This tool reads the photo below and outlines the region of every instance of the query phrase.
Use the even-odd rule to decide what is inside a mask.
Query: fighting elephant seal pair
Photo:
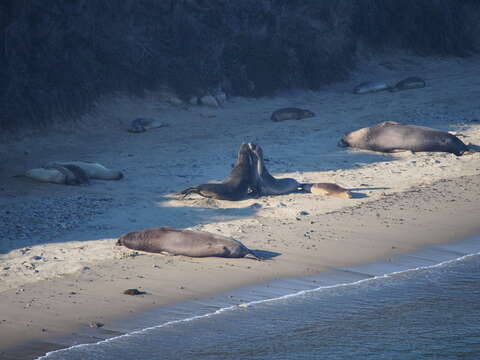
[[[135,250],[156,253],[162,253],[174,255],[181,255],[193,257],[216,257],[237,258],[250,257],[257,260],[262,260],[258,256],[240,242],[234,239],[214,234],[209,233],[184,230],[179,230],[167,227],[157,227],[155,228],[127,233],[119,238],[116,244],[118,246],[123,246]]]
[[[368,150],[383,152],[409,151],[416,152],[445,152],[452,153],[458,156],[470,151],[468,147],[457,137],[447,132],[421,126],[411,125],[407,125],[391,121],[387,121],[375,125],[375,126],[364,128],[348,133],[339,141],[338,145],[344,147],[350,147]]]

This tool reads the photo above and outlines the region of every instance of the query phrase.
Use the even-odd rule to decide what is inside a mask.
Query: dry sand
[[[386,60],[372,60],[362,65],[350,81],[332,85],[318,92],[289,93],[266,99],[231,98],[222,108],[167,105],[157,93],[141,99],[116,96],[99,103],[95,112],[69,127],[57,126],[48,133],[25,136],[0,146],[0,229],[2,237],[0,244],[0,351],[32,339],[48,338],[70,333],[94,321],[105,323],[152,307],[203,296],[275,278],[313,274],[333,266],[367,263],[431,244],[458,240],[480,231],[479,213],[480,187],[480,153],[460,157],[444,153],[399,153],[391,155],[337,148],[336,143],[345,132],[388,120],[428,126],[457,132],[464,142],[480,145],[480,58],[439,59],[399,56]],[[192,196],[184,200],[175,199],[171,194],[186,187],[204,182],[220,180],[228,175],[241,142],[254,141],[262,145],[269,170],[277,177],[290,176],[301,182],[334,182],[355,192],[354,199],[329,198],[303,193],[250,199],[236,202],[212,200]],[[250,248],[271,256],[270,260],[261,262],[245,259],[193,258],[138,254],[114,245],[116,237],[126,232],[155,226],[168,226],[212,232],[234,237]],[[13,176],[52,160],[91,160],[124,172],[125,178],[119,181],[93,181],[87,186],[66,186],[33,182],[25,178]],[[366,80],[398,81],[408,76],[421,76],[427,81],[427,88],[391,93],[352,95],[351,88]],[[274,123],[269,120],[272,111],[287,106],[307,108],[315,112],[317,116],[305,120]],[[170,126],[138,134],[125,132],[131,120],[139,116],[159,118]],[[143,289],[148,294],[134,297],[121,294],[127,288]]]

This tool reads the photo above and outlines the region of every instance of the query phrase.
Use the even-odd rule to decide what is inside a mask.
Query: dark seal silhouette
[[[119,238],[116,245],[126,247],[135,250],[156,253],[162,253],[174,255],[181,255],[193,257],[215,257],[240,258],[248,256],[257,260],[261,260],[254,253],[240,242],[231,238],[209,233],[184,230],[179,230],[167,227],[158,227],[150,229],[127,233]]]
[[[313,112],[309,110],[290,107],[291,108],[284,108],[274,111],[271,116],[271,120],[275,122],[278,122],[288,120],[299,120],[316,116]]]
[[[445,152],[452,153],[459,156],[470,150],[458,137],[447,132],[426,127],[413,125],[407,125],[391,121],[383,122],[371,127],[364,128],[348,133],[339,141],[338,145],[344,147],[350,147],[381,152],[409,151],[416,152]]]
[[[247,143],[243,143],[240,148],[235,166],[234,167],[229,176],[220,183],[211,183],[201,184],[197,186],[190,187],[178,193],[180,195],[186,196],[190,194],[195,193],[205,197],[223,200],[241,200],[247,195],[251,187],[254,176],[253,162],[249,146]]]

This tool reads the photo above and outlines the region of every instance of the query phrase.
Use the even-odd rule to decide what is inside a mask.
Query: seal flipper
[[[249,258],[253,260],[262,261],[263,261],[266,259],[256,255],[253,251],[249,250],[248,249],[248,253],[243,257],[248,258]]]

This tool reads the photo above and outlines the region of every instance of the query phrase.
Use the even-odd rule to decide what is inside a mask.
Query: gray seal
[[[209,233],[184,230],[179,230],[167,227],[157,227],[155,228],[128,233],[119,237],[116,246],[124,246],[130,249],[141,251],[156,253],[162,253],[174,255],[181,255],[193,257],[214,257],[237,258],[250,257],[257,260],[262,260],[240,242],[234,239],[214,234]]]
[[[394,92],[395,91],[407,90],[411,89],[422,88],[426,86],[426,84],[424,80],[419,77],[409,77],[405,79],[398,82],[390,91]]]
[[[457,137],[447,132],[426,127],[413,125],[407,125],[391,121],[387,121],[375,125],[375,126],[364,128],[348,133],[339,141],[338,145],[344,147],[350,147],[387,153],[399,151],[426,152],[445,152],[452,153],[459,156],[469,151],[468,147]]]
[[[295,107],[291,107],[287,108],[284,108],[274,111],[271,116],[271,120],[275,122],[278,122],[288,120],[299,120],[307,118],[314,117],[315,115],[312,111],[304,109],[294,108]]]
[[[277,195],[297,192],[302,189],[302,185],[292,178],[286,178],[276,179],[269,173],[265,165],[262,148],[258,145],[254,143],[249,143],[250,149],[254,157],[255,175],[253,187],[258,195]]]
[[[225,200],[241,200],[247,195],[254,179],[253,161],[248,143],[242,143],[238,155],[236,163],[229,176],[220,183],[211,183],[201,184],[197,186],[190,187],[181,191],[176,194],[186,196],[193,193],[199,194],[204,197]]]
[[[392,86],[386,83],[382,82],[378,82],[366,81],[368,82],[363,82],[355,87],[353,90],[354,95],[355,94],[362,94],[371,93],[390,90]]]

